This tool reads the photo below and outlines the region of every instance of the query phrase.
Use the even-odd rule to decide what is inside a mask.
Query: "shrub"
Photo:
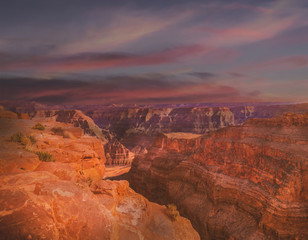
[[[55,160],[52,155],[48,152],[42,151],[37,152],[36,153],[38,156],[40,161],[49,162],[55,162]]]
[[[21,139],[20,144],[24,146],[28,146],[32,144],[30,139],[28,139],[30,138],[26,136],[22,136]]]
[[[11,140],[12,142],[16,142],[21,143],[23,137],[24,137],[23,133],[19,132],[15,133],[15,134],[11,136]]]
[[[36,143],[36,140],[34,136],[27,136],[20,132],[19,132],[15,133],[15,134],[11,136],[11,141],[14,142],[20,143],[21,145],[28,146],[32,144]]]
[[[33,144],[37,142],[37,141],[34,136],[28,136],[28,137],[31,142],[31,144]]]
[[[52,132],[57,135],[63,136],[63,129],[60,127],[55,127],[51,129]]]
[[[36,123],[34,127],[33,125],[33,129],[41,130],[45,130],[45,127],[40,123]]]
[[[176,205],[172,204],[168,204],[166,210],[166,214],[172,221],[176,221],[178,216],[179,216],[179,211],[178,213]]]

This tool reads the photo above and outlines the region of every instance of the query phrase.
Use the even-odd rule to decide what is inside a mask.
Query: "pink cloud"
[[[123,67],[145,66],[154,65],[159,65],[169,63],[176,62],[182,59],[201,55],[209,51],[211,49],[197,45],[191,45],[189,46],[185,46],[162,50],[158,52],[154,52],[142,55],[120,55],[90,53],[85,55],[77,55],[69,57],[43,58],[36,58],[9,64],[2,66],[1,70],[7,70],[32,69],[36,71],[53,71],[57,72],[78,71],[84,71],[96,69]]]
[[[261,70],[266,71],[272,71],[296,69],[301,68],[308,67],[308,56],[302,55],[297,55],[293,56],[290,56],[274,58],[269,60],[257,63],[247,64],[240,67],[235,71],[257,71]]]
[[[249,4],[233,3],[231,4],[222,6],[224,7],[222,8],[229,9],[244,9],[251,10],[256,12],[265,13],[272,13],[274,12],[273,9],[263,7],[248,5]]]

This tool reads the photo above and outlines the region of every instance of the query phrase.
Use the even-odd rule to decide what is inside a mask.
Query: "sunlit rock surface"
[[[250,119],[243,126],[228,127],[211,132],[201,137],[197,135],[193,137],[190,133],[187,137],[184,133],[168,134],[161,134],[147,154],[134,160],[129,175],[129,181],[134,189],[151,200],[161,204],[176,203],[182,214],[190,219],[202,238],[204,239],[308,239],[308,215],[307,194],[308,179],[307,175],[308,165],[308,114],[286,114],[283,116],[270,119]]]
[[[151,202],[131,189],[127,181],[119,181],[101,180],[104,174],[105,166],[105,157],[103,145],[100,139],[86,134],[79,134],[80,130],[76,129],[69,123],[61,123],[41,118],[40,122],[45,128],[44,130],[32,129],[37,120],[11,119],[0,119],[0,226],[0,239],[73,239],[140,240],[144,239],[165,240],[197,240],[201,238],[193,228],[189,220],[179,216],[176,221],[172,221],[165,213],[165,207]],[[18,142],[10,142],[10,137],[17,132],[21,132],[25,136],[32,136],[36,141],[32,143],[28,142],[24,145]],[[54,162],[39,161],[37,154],[40,150],[52,154]],[[68,130],[72,135],[58,135],[51,130],[55,127]]]

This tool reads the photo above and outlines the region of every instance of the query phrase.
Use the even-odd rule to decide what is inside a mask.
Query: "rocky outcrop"
[[[13,239],[81,239],[134,240],[150,239],[157,240],[196,240],[201,239],[188,220],[180,216],[174,221],[167,216],[165,207],[151,202],[132,190],[127,181],[119,181],[101,180],[104,169],[104,149],[100,140],[92,136],[84,135],[77,138],[72,138],[55,134],[50,130],[55,127],[63,127],[67,124],[47,121],[41,123],[45,128],[44,130],[32,129],[36,121],[16,119],[5,119],[0,126],[0,146],[5,146],[6,151],[1,152],[0,191],[0,238],[8,240]],[[18,142],[9,141],[11,133],[17,131],[23,131],[23,136],[31,136],[33,142],[22,145]],[[47,162],[38,159],[37,152],[46,152],[52,154],[54,162]],[[24,156],[20,157],[20,150]]]
[[[85,185],[77,184],[71,181],[62,180],[56,176],[46,171],[32,172],[0,176],[0,229],[1,239],[78,239],[135,240],[141,239],[168,240],[174,239],[181,240],[196,240],[200,239],[197,233],[192,227],[189,220],[180,217],[173,223],[164,212],[164,207],[150,202],[129,188],[128,181],[102,181],[98,182],[90,188]]]
[[[106,154],[107,164],[110,165],[117,165],[130,164],[134,157],[134,153],[129,150],[122,144],[107,130],[103,130],[96,125],[92,119],[84,114],[78,110],[53,110],[51,111],[36,111],[32,116],[34,120],[47,119],[45,118],[52,119],[57,122],[73,124],[75,128],[77,127],[83,129],[84,133],[93,136],[95,136],[101,140],[104,145],[105,150]]]
[[[307,239],[308,209],[307,199],[308,171],[308,114],[287,114],[283,116],[271,119],[250,119],[245,125],[223,128],[200,137],[182,134],[160,135],[146,156],[136,158],[129,173],[129,181],[134,189],[151,200],[161,204],[175,203],[183,214],[191,220],[194,226],[198,231],[202,239]]]
[[[116,139],[111,139],[105,146],[105,151],[107,152],[106,157],[106,165],[130,165],[132,161],[135,156],[135,154],[130,151],[126,148]]]
[[[105,165],[106,160],[105,157],[104,147],[102,143],[98,138],[87,135],[83,135],[80,128],[75,128],[71,125],[48,121],[40,123],[45,127],[45,130],[32,129],[36,122],[32,120],[10,119],[0,119],[0,173],[16,173],[26,171],[32,171],[39,166],[39,153],[52,156],[50,159],[42,159],[45,161],[53,161],[67,163],[80,175],[79,177],[87,181],[96,181],[104,177]],[[21,134],[22,138],[20,142],[12,142],[11,139],[16,133]],[[57,135],[51,129],[66,129],[63,135]]]
[[[47,111],[39,110],[41,111],[36,111],[31,114],[32,119],[36,120],[50,118],[48,119],[53,119],[58,122],[67,123],[73,124],[74,127],[79,127],[84,130],[84,133],[89,135],[96,136],[104,142],[107,142],[107,140],[102,132],[102,131],[93,121],[93,120],[78,110],[45,110]]]
[[[15,113],[11,111],[7,110],[2,106],[0,104],[0,118],[16,119],[18,118],[18,117],[17,113]]]

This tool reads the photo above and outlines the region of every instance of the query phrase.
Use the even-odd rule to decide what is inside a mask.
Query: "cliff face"
[[[48,120],[40,122],[45,128],[44,130],[32,129],[37,121],[17,119],[0,119],[0,233],[1,239],[89,239],[124,240],[148,239],[161,240],[200,240],[199,234],[193,229],[189,220],[179,216],[176,221],[172,221],[166,214],[166,207],[150,202],[146,199],[132,190],[127,181],[117,181],[101,180],[104,172],[104,149],[100,140],[94,137],[86,135],[67,135],[61,136],[50,130],[55,127],[62,127],[75,134],[71,124],[60,123]],[[35,152],[47,152],[53,155],[53,161],[39,159]],[[22,133],[21,142],[10,142],[10,136],[18,131]]]
[[[24,173],[0,176],[0,218],[1,222],[0,231],[2,239],[82,239],[127,240],[147,239],[160,240],[196,240],[200,239],[196,231],[192,227],[188,219],[180,217],[173,223],[165,213],[165,207],[152,203],[129,188],[128,181],[99,181],[90,187],[62,179],[46,171],[37,171]]]
[[[118,140],[114,139],[111,139],[105,146],[105,151],[107,152],[106,156],[107,162],[106,160],[106,165],[130,165],[135,156],[135,154],[130,151],[126,148],[125,148],[123,144],[121,144]]]
[[[133,188],[151,200],[160,203],[175,203],[180,209],[182,214],[188,217],[200,234],[202,239],[226,239],[230,238],[241,239],[307,239],[308,210],[307,205],[308,193],[308,115],[294,114],[287,114],[282,117],[270,119],[251,119],[241,126],[224,128],[209,133],[201,137],[188,137],[184,134],[160,135],[146,156],[134,159],[129,176],[129,180]]]
[[[118,139],[124,138],[130,135],[146,134],[147,135],[155,135],[161,132],[187,132],[201,134],[223,127],[236,125],[244,123],[248,118],[269,118],[280,115],[286,112],[301,113],[305,113],[308,108],[308,104],[298,104],[296,105],[255,106],[220,107],[202,107],[150,108],[144,108],[108,107],[98,110],[87,111],[86,114],[92,118],[97,125],[104,129],[108,129],[117,136]]]
[[[83,129],[84,133],[90,135],[95,136],[101,140],[104,145],[105,150],[106,154],[107,164],[110,165],[117,165],[130,164],[133,158],[134,158],[134,154],[130,151],[122,144],[107,130],[103,130],[97,126],[91,118],[87,116],[79,110],[60,110],[42,111],[43,110],[32,113],[32,118],[38,121],[41,119],[51,119],[57,122],[73,124],[74,127],[78,127]]]

